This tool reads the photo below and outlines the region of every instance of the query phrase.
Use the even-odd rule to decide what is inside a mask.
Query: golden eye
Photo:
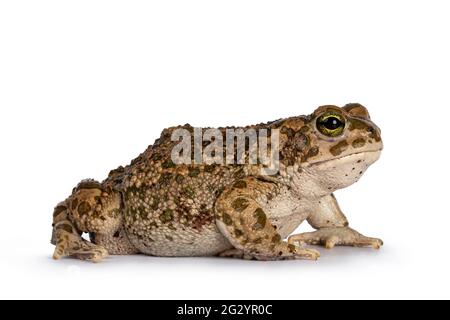
[[[330,112],[328,112],[317,118],[316,125],[318,130],[323,134],[330,137],[336,137],[340,135],[344,132],[345,124],[345,119],[341,114]]]

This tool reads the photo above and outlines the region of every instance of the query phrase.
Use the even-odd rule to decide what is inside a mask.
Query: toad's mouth
[[[336,161],[334,160],[343,161],[348,160],[354,158],[359,158],[357,157],[364,158],[369,158],[373,164],[380,156],[381,152],[383,148],[379,148],[379,149],[357,152],[345,155],[345,156],[331,158],[326,160],[319,161],[310,163],[311,166],[314,166],[323,164],[327,163],[331,161]]]

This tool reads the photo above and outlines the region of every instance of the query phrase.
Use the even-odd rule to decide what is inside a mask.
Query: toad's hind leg
[[[55,208],[53,220],[53,230],[52,243],[56,246],[54,256],[55,260],[65,256],[72,256],[84,260],[90,260],[96,262],[101,260],[109,254],[127,254],[136,252],[129,242],[123,230],[122,201],[119,193],[113,190],[104,188],[100,183],[91,180],[83,181],[74,189],[72,194],[67,200],[60,204]],[[90,234],[92,242],[82,239],[81,234],[84,232]]]
[[[320,255],[318,251],[310,249],[305,249],[283,241],[275,226],[271,223],[265,213],[256,200],[258,193],[263,192],[268,188],[264,183],[248,177],[247,179],[240,181],[233,186],[225,190],[216,202],[216,214],[217,226],[224,236],[228,239],[235,249],[225,251],[219,256],[248,259],[265,260],[276,260],[301,259],[316,260]]]
[[[99,262],[108,255],[108,251],[104,247],[96,245],[88,241],[84,240],[81,236],[81,234],[70,220],[66,202],[62,202],[54,209],[54,219],[52,237],[51,242],[55,247],[53,259],[58,260],[66,256],[71,256],[83,260],[89,260],[95,262]]]

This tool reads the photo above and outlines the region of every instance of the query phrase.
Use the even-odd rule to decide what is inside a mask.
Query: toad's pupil
[[[326,119],[323,124],[326,128],[330,130],[334,130],[340,127],[342,123],[341,122],[339,119],[333,117],[329,117],[331,118]]]

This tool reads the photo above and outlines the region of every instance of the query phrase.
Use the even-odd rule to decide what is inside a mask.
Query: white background
[[[397,298],[450,298],[449,211],[450,44],[449,39],[450,22],[448,1],[122,1],[18,1],[0,2],[0,135],[1,139],[0,298],[224,298],[228,299]],[[382,129],[385,148],[381,158],[356,185],[338,192],[337,196],[353,227],[368,235],[382,238],[386,242],[382,250],[343,248],[324,250],[320,261],[251,262],[213,258],[112,257],[99,265],[70,259],[54,262],[51,258],[53,248],[50,244],[52,208],[83,178],[103,179],[112,168],[127,164],[157,138],[164,127],[187,123],[197,126],[244,125],[312,112],[315,107],[325,104],[342,105],[349,102],[360,102],[367,106],[373,119]]]

